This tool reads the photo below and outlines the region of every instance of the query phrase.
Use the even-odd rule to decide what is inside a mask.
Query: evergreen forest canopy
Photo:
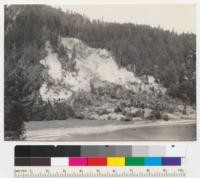
[[[23,129],[16,126],[21,125],[30,117],[30,111],[38,95],[38,92],[43,81],[41,71],[43,67],[39,61],[45,57],[45,42],[49,40],[54,49],[58,51],[58,40],[60,36],[67,37],[72,37],[80,39],[85,42],[90,46],[96,48],[105,48],[111,51],[119,67],[124,67],[140,76],[143,75],[150,75],[154,76],[157,82],[163,84],[167,89],[167,93],[174,98],[179,99],[188,104],[195,105],[196,99],[196,35],[192,33],[186,33],[178,34],[173,31],[167,31],[160,28],[156,28],[146,25],[137,25],[130,23],[118,24],[120,23],[110,23],[99,20],[91,20],[85,16],[71,11],[64,12],[59,9],[44,5],[13,5],[9,6],[5,6],[5,119],[5,130],[13,131],[19,135],[23,134]]]

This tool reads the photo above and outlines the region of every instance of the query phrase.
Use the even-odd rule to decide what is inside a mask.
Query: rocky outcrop
[[[60,38],[60,51],[54,52],[49,42],[46,43],[46,48],[47,56],[39,62],[44,66],[45,81],[40,89],[41,97],[45,103],[50,103],[52,106],[48,113],[53,112],[58,120],[72,117],[80,119],[103,120],[113,120],[130,121],[140,119],[161,119],[168,120],[169,116],[161,114],[168,112],[168,113],[172,113],[178,110],[183,112],[183,108],[179,107],[176,108],[173,100],[165,94],[165,88],[158,84],[152,76],[143,76],[139,77],[125,68],[119,68],[110,52],[104,49],[96,49],[88,46],[80,40],[72,38]],[[187,113],[186,108],[184,111]]]

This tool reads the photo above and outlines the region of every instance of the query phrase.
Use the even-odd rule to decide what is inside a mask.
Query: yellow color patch
[[[107,157],[107,166],[125,166],[125,157]]]

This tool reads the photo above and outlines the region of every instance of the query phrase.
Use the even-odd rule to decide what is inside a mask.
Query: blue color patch
[[[146,157],[144,160],[145,166],[162,166],[162,158],[160,157]]]

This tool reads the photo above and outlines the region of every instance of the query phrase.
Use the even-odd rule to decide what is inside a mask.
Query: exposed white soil
[[[128,89],[131,89],[136,91],[140,89],[148,90],[152,87],[165,91],[165,89],[158,84],[154,82],[154,79],[151,75],[149,78],[149,84],[145,85],[140,78],[136,77],[133,72],[131,72],[124,68],[119,68],[110,52],[104,49],[100,49],[92,48],[88,46],[80,40],[73,38],[61,38],[61,43],[64,47],[69,59],[71,59],[73,51],[75,51],[75,56],[74,61],[75,59],[77,72],[67,71],[62,65],[58,58],[58,54],[53,51],[51,46],[49,42],[46,42],[46,46],[47,56],[39,62],[46,68],[48,75],[40,89],[40,93],[44,101],[53,101],[61,99],[66,101],[73,93],[81,90],[86,91],[90,91],[90,80],[94,78],[98,78],[101,80],[120,85]],[[48,81],[51,81],[52,85],[48,86]]]

